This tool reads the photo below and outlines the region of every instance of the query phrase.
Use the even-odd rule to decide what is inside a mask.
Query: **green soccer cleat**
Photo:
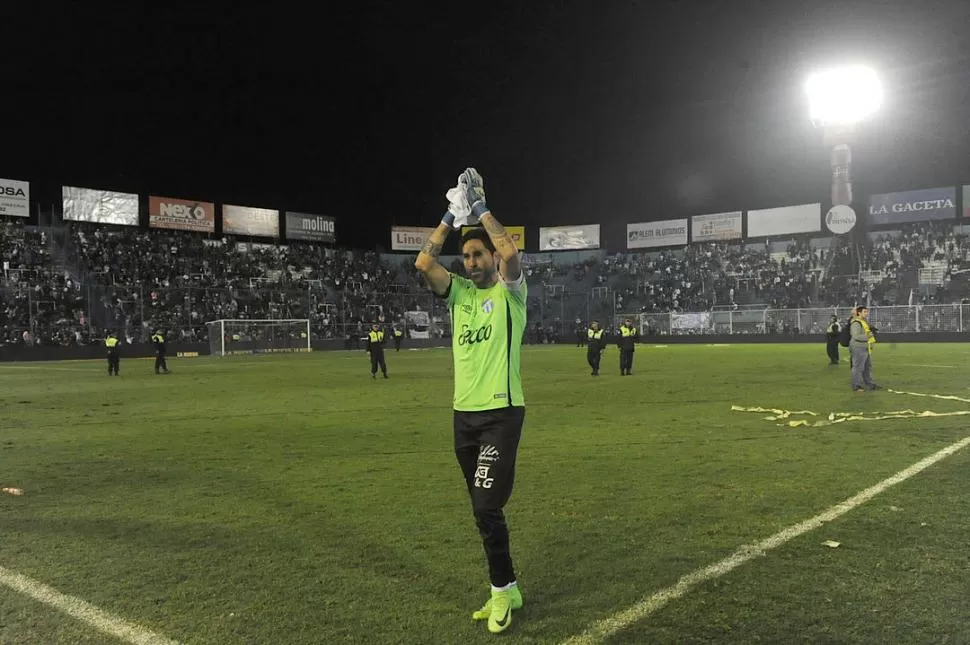
[[[500,593],[507,593],[508,595],[511,610],[517,610],[522,608],[523,604],[523,597],[517,585],[511,588],[508,592],[497,592]],[[496,591],[486,602],[481,609],[473,612],[473,620],[484,620],[489,619],[492,615],[493,600],[495,597]],[[505,628],[503,627],[496,631],[501,631]],[[509,626],[506,623],[505,627]],[[498,618],[501,619],[500,615]]]

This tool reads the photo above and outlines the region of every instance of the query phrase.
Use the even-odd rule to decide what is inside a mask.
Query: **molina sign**
[[[335,218],[328,216],[287,211],[285,218],[286,229],[285,234],[286,239],[314,241],[329,243],[335,243]]]
[[[869,209],[869,225],[884,225],[918,221],[951,219],[957,217],[956,204],[956,188],[947,187],[874,195],[870,196]]]
[[[525,251],[525,226],[505,226],[506,231],[512,239],[519,251]],[[463,226],[461,229],[461,235],[463,235],[470,230],[479,227]]]
[[[0,179],[0,216],[29,217],[29,182],[6,179]]]
[[[391,230],[391,249],[405,251],[420,251],[428,238],[435,228],[427,227],[415,227],[393,226]]]
[[[673,246],[686,246],[688,241],[688,220],[684,219],[668,220],[645,223],[627,224],[627,249]]]
[[[215,207],[213,203],[162,197],[149,195],[149,226],[153,228],[160,228],[212,233],[215,229]]]

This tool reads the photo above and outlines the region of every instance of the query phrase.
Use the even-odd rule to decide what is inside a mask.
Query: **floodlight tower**
[[[848,233],[855,224],[856,216],[850,205],[853,200],[851,180],[851,149],[857,125],[879,109],[883,97],[882,86],[875,72],[871,68],[856,66],[827,70],[810,75],[805,87],[808,96],[810,117],[815,127],[822,129],[825,146],[831,148],[832,186],[832,208],[826,216],[826,223],[832,232],[838,234]]]

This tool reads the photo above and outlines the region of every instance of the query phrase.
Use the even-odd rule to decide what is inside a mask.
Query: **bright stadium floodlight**
[[[877,111],[882,104],[883,96],[882,86],[874,70],[860,66],[833,69],[816,73],[810,76],[805,87],[809,102],[809,114],[812,121],[817,126],[851,126],[863,120]]]
[[[849,145],[853,140],[856,126],[879,109],[883,100],[882,86],[874,70],[863,66],[850,66],[814,73],[807,79],[805,87],[809,103],[809,116],[816,128],[822,129],[825,145],[832,148],[831,162],[832,174],[832,209],[826,214],[826,223],[830,231],[837,235],[848,233],[856,223],[856,215],[851,206],[853,199],[851,177],[851,151]]]

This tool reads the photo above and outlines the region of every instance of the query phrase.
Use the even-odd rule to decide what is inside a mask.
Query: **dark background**
[[[4,9],[1,177],[31,180],[36,201],[59,202],[62,184],[320,213],[338,218],[338,244],[366,248],[387,244],[389,225],[433,225],[446,205],[442,195],[465,165],[475,165],[485,177],[491,207],[509,225],[603,224],[605,244],[624,246],[624,223],[827,200],[829,186],[828,154],[808,120],[802,86],[809,71],[845,62],[870,64],[880,72],[887,91],[884,109],[868,123],[854,150],[856,194],[961,184],[970,181],[970,2],[747,2],[534,2],[466,4],[365,2],[245,9],[223,3],[205,3],[207,8],[130,4],[124,9],[18,3]]]

